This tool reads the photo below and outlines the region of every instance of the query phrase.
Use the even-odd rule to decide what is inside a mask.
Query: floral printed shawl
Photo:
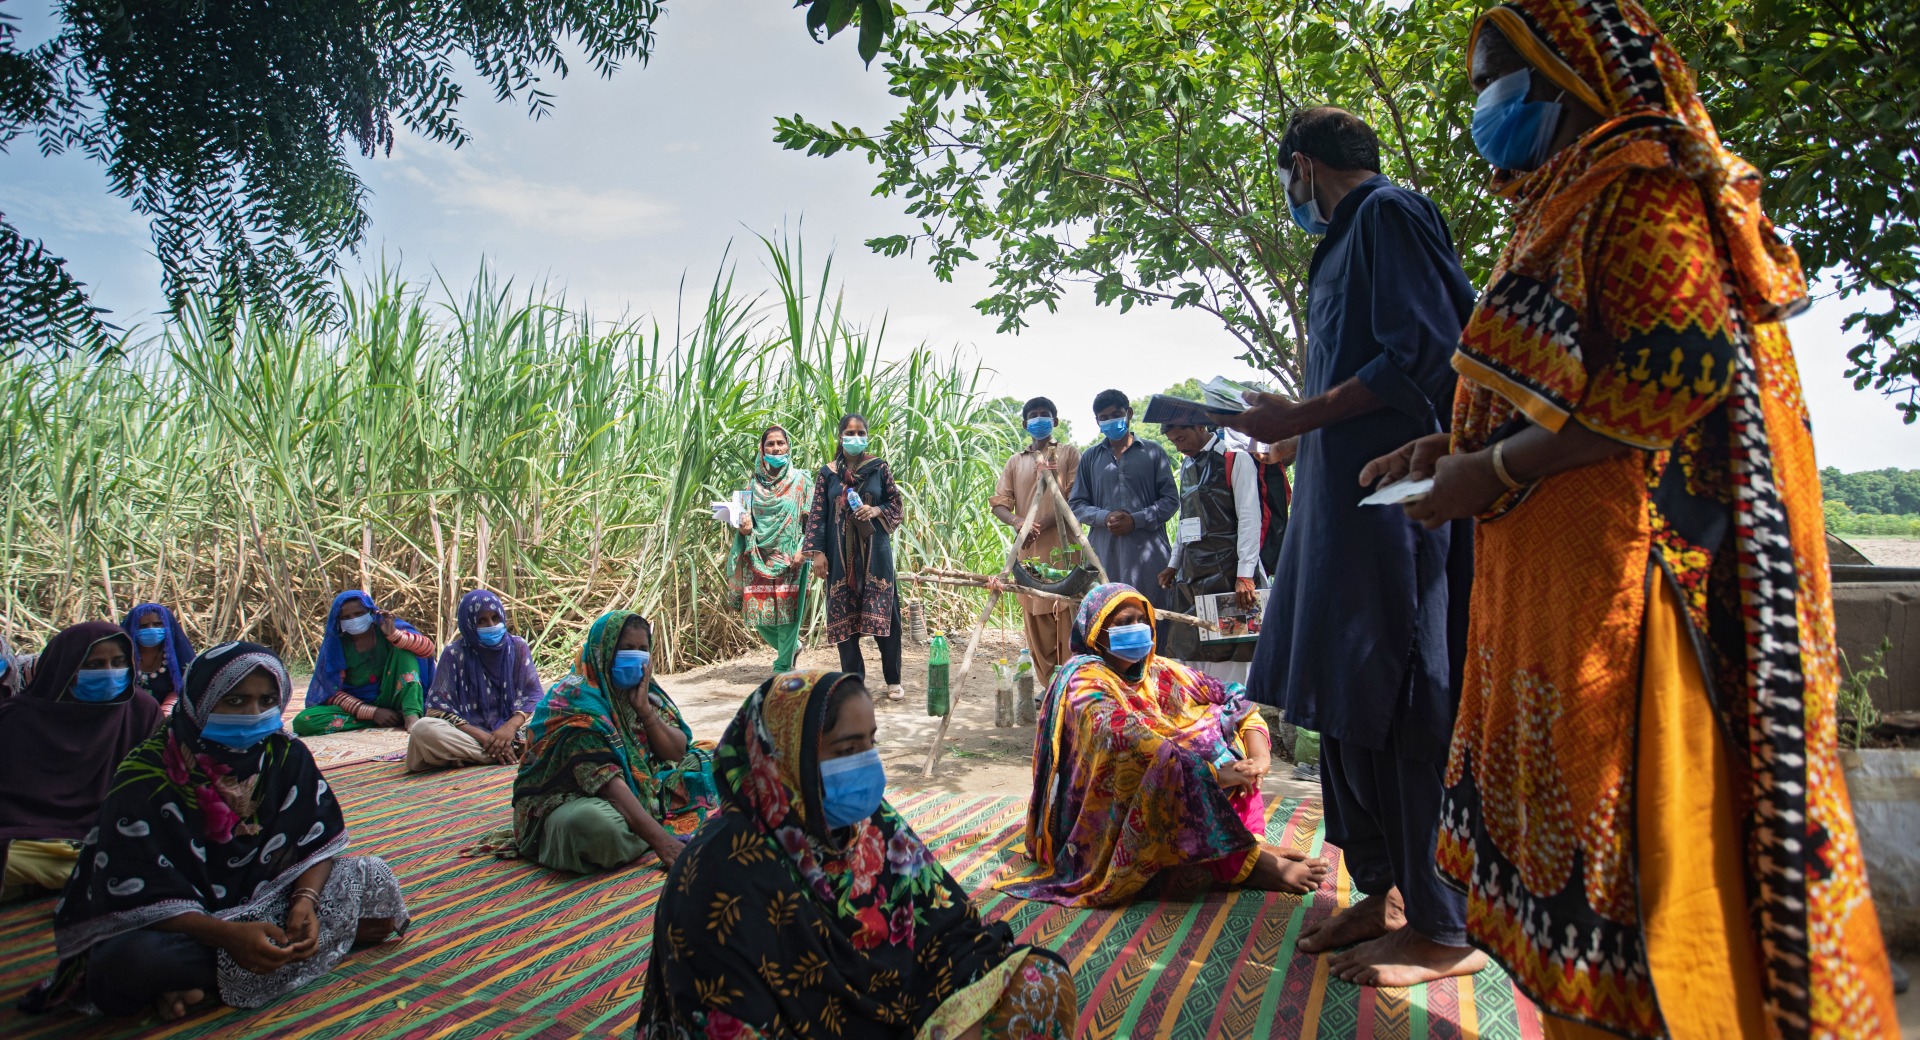
[[[1238,805],[1253,793],[1241,788],[1230,793],[1219,786],[1212,764],[1225,750],[1243,757],[1247,732],[1266,732],[1264,721],[1240,689],[1153,653],[1127,675],[1117,674],[1096,651],[1098,637],[1118,607],[1132,601],[1145,609],[1147,624],[1155,623],[1152,603],[1130,586],[1111,582],[1089,591],[1076,616],[1071,642],[1077,655],[1057,670],[1045,697],[1036,736],[1034,788],[1027,821],[1026,849],[1038,872],[999,880],[995,885],[1020,897],[1083,907],[1115,905],[1136,897],[1161,871],[1219,860],[1254,848],[1259,842],[1242,821]]]
[[[729,561],[730,601],[749,625],[775,627],[791,624],[799,615],[809,565],[803,553],[811,490],[804,476],[798,475],[791,462],[776,475],[761,458],[756,462],[750,508],[753,526],[750,534],[735,532]]]
[[[946,998],[1026,948],[1015,946],[1006,924],[983,925],[964,891],[896,812],[884,802],[870,818],[834,831],[824,826],[818,744],[830,690],[855,676],[817,671],[777,675],[751,694],[726,732],[716,754],[724,810],[702,827],[670,871],[658,911],[638,1034],[641,1038],[830,1036],[851,1039],[911,1037]]]
[[[219,699],[256,668],[266,670],[278,684],[282,711],[291,700],[291,685],[280,659],[263,645],[229,642],[200,654],[189,670],[181,706],[158,733],[130,753],[119,768],[93,833],[87,836],[74,873],[55,909],[55,945],[63,961],[82,956],[98,942],[193,911],[233,920],[270,901],[312,865],[341,854],[349,845],[341,810],[305,746],[279,731],[245,752],[200,739],[201,727]]]
[[[649,814],[676,832],[689,831],[713,806],[712,765],[708,752],[691,744],[692,735],[677,706],[658,684],[650,684],[649,696],[660,715],[681,730],[689,740],[687,754],[678,763],[661,760],[653,752],[633,706],[625,696],[613,695],[607,681],[623,627],[635,613],[618,609],[602,615],[591,627],[571,673],[554,684],[540,701],[527,728],[528,746],[514,784],[515,832],[523,846],[535,836],[538,827],[553,810],[574,799],[591,795],[616,776],[623,779]]]

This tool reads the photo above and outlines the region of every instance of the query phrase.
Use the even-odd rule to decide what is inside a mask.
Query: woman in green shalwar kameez
[[[554,684],[542,698],[527,729],[529,742],[514,785],[514,850],[551,868],[586,873],[623,867],[651,851],[667,866],[679,855],[682,844],[716,803],[709,752],[696,746],[678,707],[652,677],[650,624],[636,612],[611,611],[594,621],[570,674]]]
[[[776,652],[774,673],[790,670],[797,655],[809,566],[802,552],[811,489],[805,478],[797,478],[790,462],[790,439],[785,429],[775,424],[761,434],[747,516],[741,519],[730,557],[730,593],[733,606],[742,611],[743,618]]]
[[[307,736],[372,727],[408,728],[424,714],[424,693],[432,677],[434,643],[407,622],[378,609],[370,596],[361,590],[341,592],[332,604],[306,697],[306,707],[293,718],[292,729],[296,735]]]

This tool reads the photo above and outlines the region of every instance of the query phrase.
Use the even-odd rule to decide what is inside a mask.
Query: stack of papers
[[[1203,386],[1203,403],[1209,410],[1227,413],[1240,413],[1248,407],[1244,394],[1250,392],[1264,392],[1258,387],[1222,376],[1217,376]]]
[[[732,527],[737,527],[743,518],[748,515],[749,506],[748,491],[736,491],[729,501],[714,501],[709,504],[715,519]]]

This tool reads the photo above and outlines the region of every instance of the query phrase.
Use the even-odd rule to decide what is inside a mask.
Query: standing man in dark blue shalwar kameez
[[[1111,581],[1133,586],[1159,610],[1169,609],[1168,595],[1158,584],[1158,576],[1169,562],[1171,549],[1164,525],[1180,510],[1178,492],[1166,452],[1155,443],[1138,438],[1130,431],[1134,412],[1124,392],[1110,388],[1095,396],[1094,412],[1103,440],[1083,452],[1068,502]]]
[[[1293,117],[1278,149],[1294,221],[1309,233],[1324,236],[1311,258],[1302,401],[1264,395],[1230,425],[1269,443],[1300,436],[1294,502],[1249,684],[1256,700],[1285,707],[1291,723],[1322,733],[1321,775],[1329,842],[1340,846],[1363,901],[1303,933],[1298,948],[1314,954],[1360,943],[1330,962],[1331,973],[1361,985],[1402,986],[1476,971],[1486,958],[1466,944],[1463,897],[1441,881],[1434,863],[1445,764],[1456,706],[1471,565],[1471,524],[1428,531],[1397,509],[1361,506],[1360,472],[1367,462],[1411,439],[1445,429],[1454,385],[1449,361],[1475,297],[1442,216],[1431,200],[1380,175],[1378,137],[1366,123],[1344,110],[1316,107]]]

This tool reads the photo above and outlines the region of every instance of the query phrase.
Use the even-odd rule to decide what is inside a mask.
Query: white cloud
[[[511,169],[513,164],[477,161],[464,154],[417,143],[412,148],[396,148],[394,161],[402,178],[429,191],[434,204],[449,215],[479,215],[503,220],[516,227],[574,241],[602,241],[659,235],[679,228],[678,207],[645,193],[617,186],[587,188],[572,184],[549,182],[491,168]]]

